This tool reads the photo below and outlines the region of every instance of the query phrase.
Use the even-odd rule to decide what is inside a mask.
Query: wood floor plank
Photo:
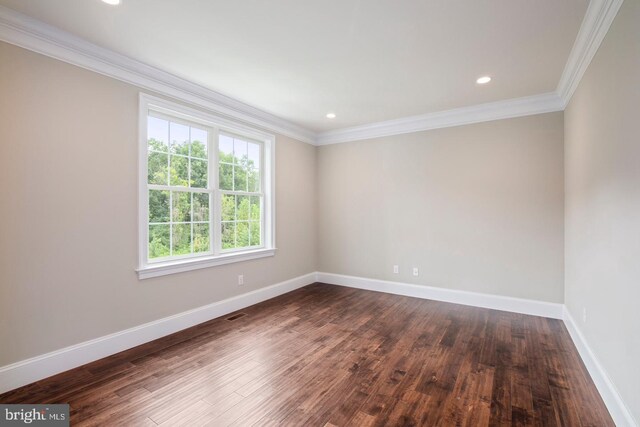
[[[231,314],[1,395],[0,403],[70,403],[73,426],[125,425],[130,426],[283,426],[503,426],[614,426],[612,421],[562,321],[360,290],[317,283],[242,310],[242,316]]]

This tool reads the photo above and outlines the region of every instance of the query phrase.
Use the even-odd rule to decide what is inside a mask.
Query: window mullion
[[[220,190],[220,193],[224,194],[233,195],[246,196],[250,196],[263,197],[264,195],[263,193],[259,192],[247,192],[231,190]]]
[[[169,232],[170,230],[169,237],[169,256],[173,256],[173,192],[169,190]]]
[[[171,186],[156,184],[148,184],[148,189],[151,190],[170,191],[183,192],[202,193],[206,193],[211,191],[207,188],[189,187],[179,186]]]
[[[210,200],[210,243],[214,255],[219,255],[221,248],[221,234],[222,230],[221,223],[221,199],[219,190],[219,166],[218,162],[219,150],[218,146],[219,136],[219,128],[213,128],[208,142],[209,164],[209,175],[208,186],[211,191]]]
[[[260,244],[263,246],[271,246],[271,241],[267,242],[265,240],[265,231],[267,212],[266,200],[265,195],[267,191],[265,174],[264,172],[267,166],[267,162],[265,150],[265,144],[262,144],[260,148],[260,166],[259,170],[260,200],[260,212],[261,212],[259,224],[260,224]],[[270,173],[274,173],[271,170]]]

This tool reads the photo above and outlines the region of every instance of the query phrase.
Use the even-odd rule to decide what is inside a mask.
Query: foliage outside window
[[[221,237],[223,250],[256,246],[261,246],[261,225],[262,197],[260,191],[260,167],[261,145],[247,140],[229,135],[219,134],[219,186],[222,196],[222,208]]]
[[[146,115],[142,110],[141,119],[145,120],[141,153],[145,161],[140,164],[147,167],[143,185],[146,199],[142,205],[147,208],[141,214],[141,224],[144,228],[144,240],[141,249],[141,269],[154,264],[217,258],[232,259],[228,256],[270,248],[272,222],[265,221],[271,214],[264,209],[270,202],[269,162],[265,161],[269,140],[247,135],[244,129],[237,131],[231,127],[200,119],[192,120],[181,113],[174,115],[161,109],[146,108]]]
[[[172,257],[211,252],[210,219],[211,192],[208,185],[208,150],[210,130],[175,122],[149,115],[147,123],[149,203],[148,232],[148,256],[150,260],[161,258]]]

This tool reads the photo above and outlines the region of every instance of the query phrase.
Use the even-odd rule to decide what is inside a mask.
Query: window
[[[261,190],[261,160],[262,144],[236,136],[221,134],[219,136],[219,157],[218,161],[219,175],[219,188],[222,200],[221,217],[221,247],[222,251],[256,246],[260,247],[262,239],[261,232],[262,228],[261,224],[263,197]]]
[[[145,95],[141,95],[140,110],[140,258],[139,278],[143,278],[274,255],[273,173],[272,169],[274,137],[218,117]]]

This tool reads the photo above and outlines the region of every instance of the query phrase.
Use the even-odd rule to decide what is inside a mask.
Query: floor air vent
[[[235,320],[242,317],[246,316],[246,313],[239,313],[237,314],[236,314],[227,318],[226,320],[231,321]]]

